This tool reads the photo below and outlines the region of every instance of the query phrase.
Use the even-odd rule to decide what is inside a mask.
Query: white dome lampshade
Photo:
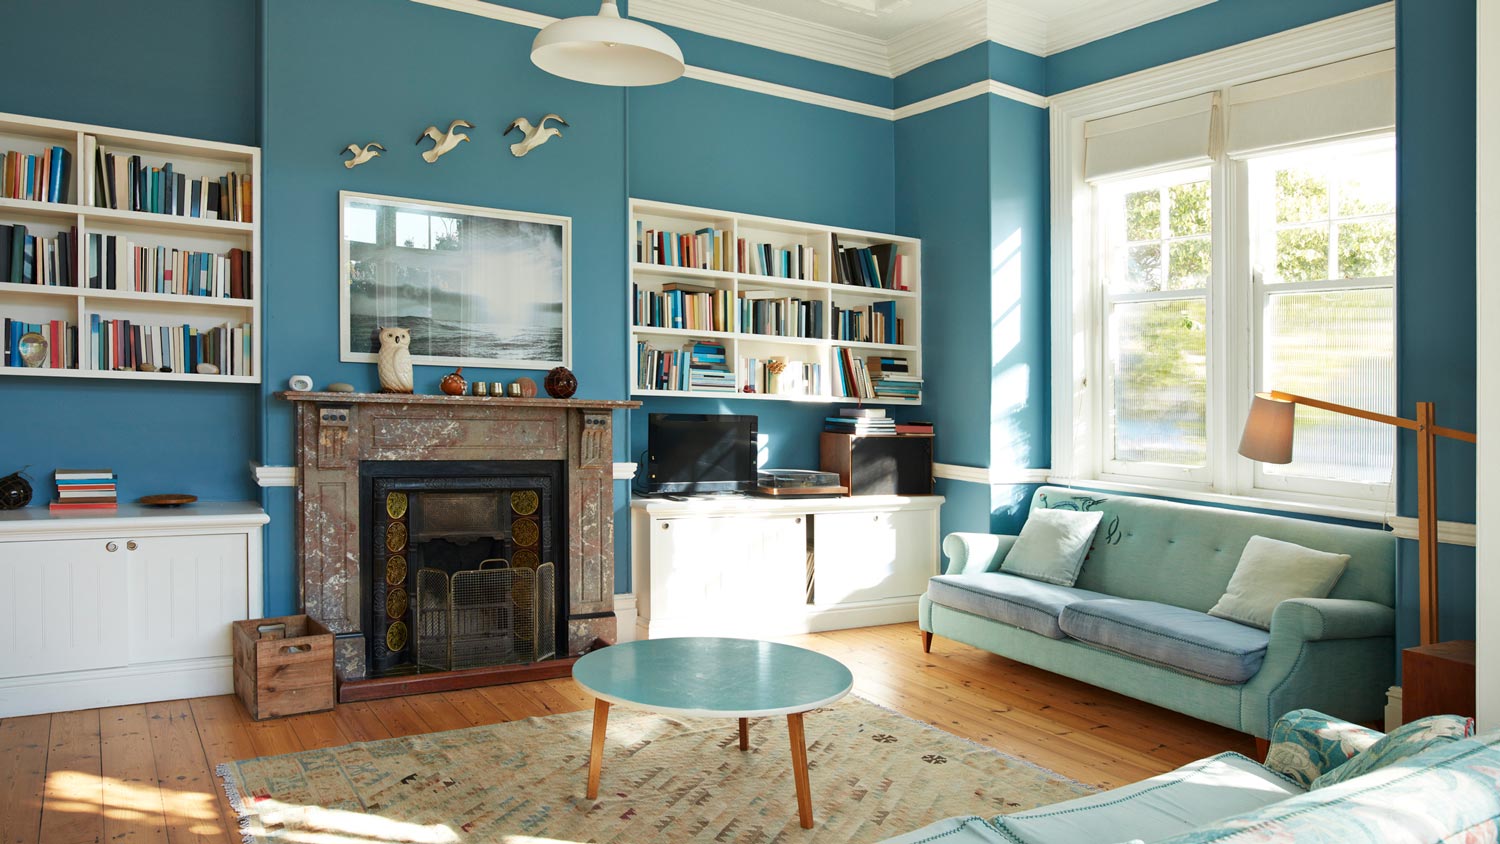
[[[681,50],[674,40],[665,33],[649,25],[620,16],[615,0],[604,0],[598,15],[574,17],[556,21],[540,31],[533,42],[531,57],[535,65],[553,75],[585,83],[616,86],[639,86],[661,84],[678,78],[684,73],[685,67]]]

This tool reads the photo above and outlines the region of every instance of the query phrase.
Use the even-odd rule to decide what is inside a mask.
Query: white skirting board
[[[233,692],[233,666],[230,656],[168,661],[122,667],[0,679],[0,717],[10,717],[156,701],[229,694]]]
[[[636,606],[636,598],[634,594],[627,593],[615,595],[615,612],[617,620],[617,644],[633,641],[645,637],[637,635],[638,616]]]
[[[1387,733],[1391,732],[1402,725],[1402,686],[1391,686],[1387,694],[1388,698],[1384,713],[1385,729]]]

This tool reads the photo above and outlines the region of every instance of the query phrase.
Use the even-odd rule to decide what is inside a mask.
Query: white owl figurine
[[[379,335],[380,345],[378,357],[378,372],[382,392],[410,394],[414,392],[413,370],[410,352],[410,333],[408,328],[381,328]]]

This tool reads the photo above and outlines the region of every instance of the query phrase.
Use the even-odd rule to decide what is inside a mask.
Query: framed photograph
[[[529,369],[571,366],[570,298],[571,218],[342,191],[340,195],[340,259],[341,361],[376,362],[381,327],[399,327],[409,329],[414,364]]]

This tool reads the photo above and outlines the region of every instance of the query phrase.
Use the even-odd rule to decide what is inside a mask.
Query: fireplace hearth
[[[303,610],[333,631],[341,701],[381,696],[371,689],[432,690],[426,678],[449,678],[451,684],[479,685],[492,675],[525,680],[545,668],[549,648],[563,661],[615,640],[612,411],[640,406],[638,402],[415,395],[290,392],[277,394],[296,406],[299,597]],[[418,630],[420,572],[433,575],[425,591],[428,627]],[[514,663],[461,669],[471,661],[536,659],[537,671]],[[449,586],[446,615],[437,599],[442,576]],[[430,659],[440,635],[447,645],[445,660]],[[509,634],[473,637],[503,624],[512,625]],[[517,511],[529,507],[530,491],[537,495],[537,512],[527,515]],[[511,576],[478,576],[493,569],[511,569]],[[424,656],[418,660],[416,642],[424,642]],[[549,595],[554,623],[546,622]]]

